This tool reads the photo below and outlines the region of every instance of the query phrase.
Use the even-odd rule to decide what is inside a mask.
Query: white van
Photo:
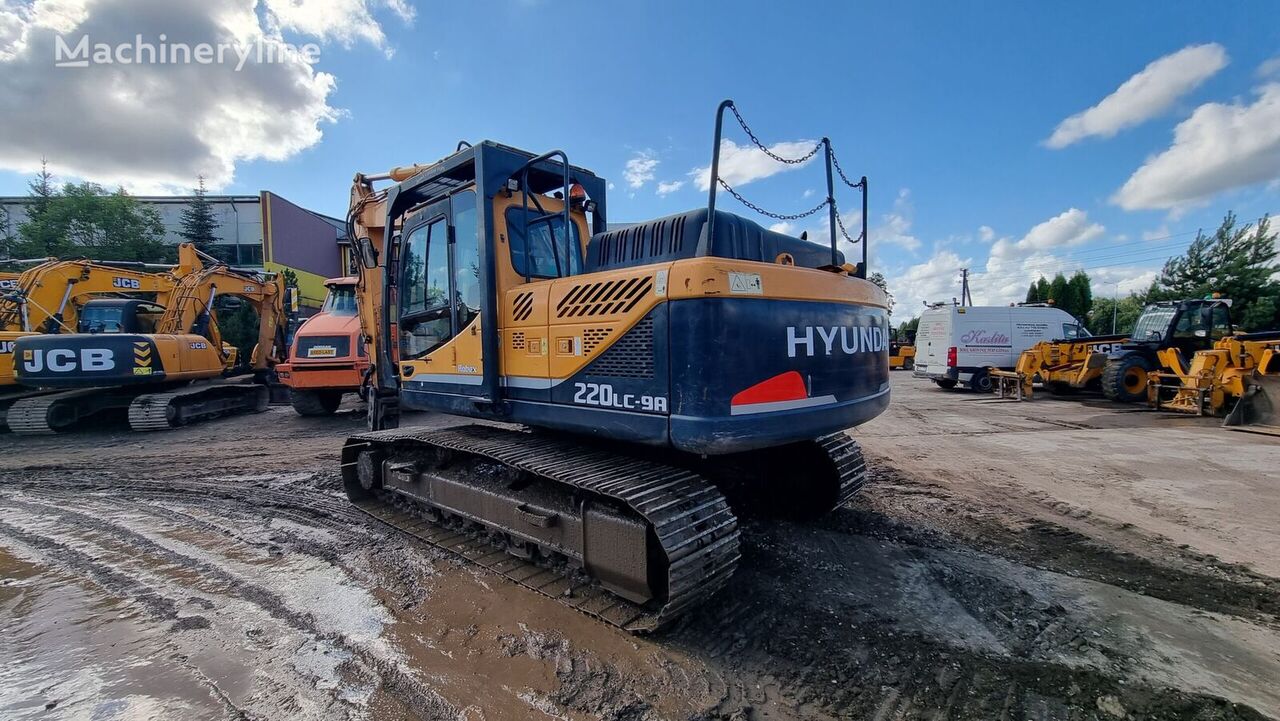
[[[1042,304],[1013,306],[965,306],[949,305],[929,308],[922,315],[917,332],[914,376],[932,379],[940,387],[950,389],[961,383],[974,391],[991,392],[992,381],[987,372],[988,368],[1013,369],[1022,351],[1041,341],[1084,337],[1090,335],[1076,319],[1063,310]]]

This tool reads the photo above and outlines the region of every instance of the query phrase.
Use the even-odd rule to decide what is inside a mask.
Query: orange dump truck
[[[369,363],[362,337],[356,302],[356,277],[331,278],[325,282],[328,292],[320,312],[307,320],[296,331],[288,362],[276,366],[278,377],[291,390],[292,404],[297,413],[306,416],[334,414],[346,393],[361,393]]]

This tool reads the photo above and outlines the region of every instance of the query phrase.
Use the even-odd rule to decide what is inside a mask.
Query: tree
[[[1040,302],[1038,294],[1038,289],[1037,284],[1034,280],[1030,285],[1027,292],[1025,300],[1026,303],[1035,303]]]
[[[916,316],[902,323],[899,327],[897,333],[897,337],[904,340],[912,336],[917,331],[920,320],[920,316]]]
[[[1114,320],[1114,332],[1122,334],[1131,332],[1136,321],[1147,303],[1144,295],[1132,294],[1117,300],[1112,298],[1098,298],[1093,301],[1091,310],[1086,320],[1086,326],[1092,335],[1109,335],[1113,333],[1113,318]]]
[[[167,262],[174,257],[173,249],[163,244],[164,231],[158,210],[139,203],[121,188],[109,193],[96,183],[65,184],[60,192],[51,192],[46,185],[47,172],[31,184],[33,200],[29,208],[27,221],[19,226],[19,241],[14,252],[25,257],[54,256],[60,257],[91,256],[96,259],[154,262]]]
[[[878,286],[881,290],[885,292],[887,299],[888,314],[892,316],[893,308],[895,303],[893,294],[889,291],[886,279],[882,273],[878,272],[874,272],[869,276],[868,280]]]
[[[193,189],[193,198],[181,212],[179,235],[188,242],[193,243],[201,252],[223,259],[216,245],[218,238],[215,231],[221,226],[213,211],[212,205],[206,198],[205,177],[201,174],[198,178],[198,186]]]
[[[44,221],[51,205],[58,194],[53,176],[48,169],[47,161],[42,158],[40,170],[28,184],[30,201],[26,206],[26,220],[17,228],[22,243],[15,243],[15,252],[33,257],[44,257],[56,255],[61,238]]]
[[[1270,329],[1279,326],[1280,283],[1272,277],[1280,270],[1275,263],[1277,233],[1271,230],[1269,215],[1261,218],[1256,225],[1248,224],[1237,227],[1236,214],[1228,212],[1217,230],[1210,236],[1199,232],[1184,255],[1168,259],[1153,286],[1152,294],[1161,299],[1201,298],[1216,292],[1233,301],[1232,315],[1244,330]]]
[[[8,259],[13,257],[12,253],[15,249],[17,244],[17,236],[15,235],[11,226],[11,215],[6,207],[0,205],[0,258]]]
[[[1072,295],[1073,305],[1069,308],[1063,308],[1075,317],[1082,320],[1087,317],[1093,305],[1093,297],[1090,277],[1082,270],[1077,270],[1068,281],[1068,288]]]

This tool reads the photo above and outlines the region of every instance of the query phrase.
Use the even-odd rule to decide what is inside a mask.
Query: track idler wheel
[[[368,442],[350,441],[343,450],[342,457],[343,461],[342,470],[344,490],[349,500],[355,503],[373,498],[382,485],[382,474],[385,455],[383,451],[372,447]]]

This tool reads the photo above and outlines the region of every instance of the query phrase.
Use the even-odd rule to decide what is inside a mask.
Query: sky
[[[60,181],[90,180],[140,193],[185,193],[201,174],[215,193],[275,192],[310,209],[342,217],[352,174],[441,158],[463,140],[489,139],[537,152],[557,148],[609,181],[610,222],[638,221],[704,206],[715,106],[730,97],[762,141],[782,156],[798,157],[825,135],[850,176],[868,175],[871,270],[885,273],[897,301],[896,322],[917,314],[925,303],[959,297],[959,269],[969,268],[975,303],[1018,301],[1038,275],[1084,268],[1099,296],[1147,287],[1163,262],[1234,210],[1245,222],[1280,210],[1280,25],[1273,2],[896,2],[668,2],[348,0],[0,0],[0,195],[20,195],[43,157]],[[725,178],[752,202],[782,215],[807,210],[826,198],[822,163],[783,166],[767,161],[730,117],[722,152]],[[58,45],[160,42],[315,47],[274,62],[229,53],[211,64],[144,64],[97,61],[86,68],[56,67]],[[861,224],[857,192],[840,186],[835,198],[847,228]],[[776,227],[822,241],[824,224],[811,218]],[[717,206],[775,225],[724,196]]]

